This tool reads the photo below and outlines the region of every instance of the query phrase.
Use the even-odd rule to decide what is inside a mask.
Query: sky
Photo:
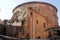
[[[5,20],[3,19],[7,19],[10,20],[13,14],[12,10],[18,5],[26,2],[37,1],[46,2],[54,5],[58,10],[57,14],[58,18],[58,22],[60,26],[60,5],[59,7],[60,3],[60,0],[0,0],[0,19]]]

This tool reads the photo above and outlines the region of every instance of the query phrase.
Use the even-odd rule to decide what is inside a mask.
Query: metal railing
[[[11,37],[2,35],[0,35],[0,39],[3,40],[18,40],[18,38]]]

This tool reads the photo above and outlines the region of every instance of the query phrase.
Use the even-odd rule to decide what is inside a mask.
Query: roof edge
[[[13,11],[19,7],[23,5],[34,3],[38,3],[45,4],[49,5],[55,8],[57,13],[57,11],[58,11],[56,7],[53,5],[49,3],[45,2],[33,1],[31,2],[27,2],[20,4],[13,9]]]

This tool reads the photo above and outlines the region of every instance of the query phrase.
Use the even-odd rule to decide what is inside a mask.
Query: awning
[[[45,31],[55,31],[60,30],[60,27],[51,27],[44,30]]]

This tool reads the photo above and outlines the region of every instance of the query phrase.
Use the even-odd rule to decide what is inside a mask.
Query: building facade
[[[17,34],[18,38],[29,38],[33,39],[38,38],[47,38],[50,32],[45,32],[44,30],[51,27],[58,27],[59,26],[58,23],[57,10],[57,8],[51,4],[43,2],[26,2],[28,3],[24,3],[17,6],[13,9],[13,15],[10,21],[12,22],[12,25],[16,25],[18,27]],[[52,34],[51,33],[51,35],[52,35]]]

